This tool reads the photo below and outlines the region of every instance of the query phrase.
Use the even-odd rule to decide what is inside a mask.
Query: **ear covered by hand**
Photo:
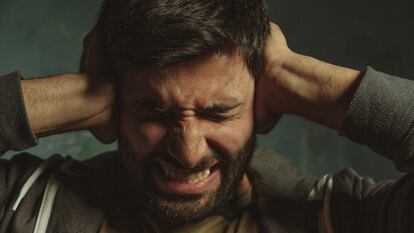
[[[274,126],[284,113],[294,114],[319,123],[323,125],[336,130],[340,130],[351,101],[362,77],[360,71],[327,63],[308,56],[298,54],[290,50],[286,42],[285,36],[277,25],[271,23],[271,32],[267,39],[264,53],[265,69],[262,76],[256,80],[255,87],[255,117],[256,131],[259,133],[268,133]]]
[[[103,44],[102,31],[102,23],[99,21],[86,36],[83,42],[83,48],[80,66],[80,72],[88,74],[90,78],[88,95],[98,98],[105,103],[105,108],[94,117],[94,121],[98,123],[88,130],[100,141],[104,143],[110,143],[115,141],[118,137],[119,124],[116,97],[116,79],[115,74],[108,52]]]
[[[255,124],[257,133],[265,134],[271,131],[283,115],[284,111],[282,103],[278,104],[280,100],[279,96],[275,96],[275,89],[277,85],[276,80],[274,77],[274,71],[283,61],[284,57],[292,53],[287,44],[286,38],[279,27],[275,23],[270,23],[270,34],[267,39],[264,52],[264,59],[265,65],[263,75],[255,82]]]

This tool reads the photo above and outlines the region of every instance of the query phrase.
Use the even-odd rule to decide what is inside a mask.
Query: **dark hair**
[[[103,20],[103,31],[106,45],[113,60],[118,67],[126,67],[138,70],[149,68],[160,68],[206,54],[239,52],[244,60],[253,77],[259,77],[263,69],[263,57],[265,40],[269,32],[269,21],[267,15],[267,6],[265,0],[105,0],[100,19]]]

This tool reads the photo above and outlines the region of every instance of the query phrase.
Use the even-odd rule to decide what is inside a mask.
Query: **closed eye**
[[[217,122],[222,122],[233,119],[235,116],[236,115],[232,115],[226,114],[228,115],[218,114],[206,114],[202,115],[203,118]]]
[[[226,104],[218,103],[204,109],[200,111],[198,111],[198,114],[207,119],[212,119],[210,120],[221,122],[232,119],[236,116],[238,112],[237,109],[243,104],[239,103],[231,104]]]
[[[139,103],[134,111],[134,115],[144,120],[171,121],[178,120],[181,114],[173,109],[167,109],[148,101]],[[216,103],[211,106],[203,108],[196,110],[196,115],[205,119],[214,121],[221,122],[232,119],[238,114],[238,110],[242,103],[236,103]]]

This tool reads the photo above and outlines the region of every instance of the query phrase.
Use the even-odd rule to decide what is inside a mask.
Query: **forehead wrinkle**
[[[153,72],[148,81],[151,87],[161,100],[163,105],[175,106],[181,108],[192,107],[202,107],[209,106],[216,102],[226,102],[230,99],[238,99],[239,101],[246,102],[246,94],[247,89],[243,88],[244,80],[251,78],[242,76],[250,76],[250,72],[246,71],[246,67],[243,60],[240,56],[216,55],[209,58],[213,60],[212,62],[205,59],[201,58],[186,62],[175,64]],[[199,81],[194,82],[190,81],[193,78]],[[193,89],[188,91],[189,87]],[[205,98],[198,98],[197,95],[201,97]],[[191,77],[196,75],[199,77]]]

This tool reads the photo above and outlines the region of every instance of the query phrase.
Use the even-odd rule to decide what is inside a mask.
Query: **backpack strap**
[[[16,200],[13,205],[12,210],[15,212],[24,198],[26,196],[30,189],[37,180],[47,169],[48,168],[55,164],[58,159],[58,157],[51,157],[50,159],[46,160],[40,164],[37,168],[26,181],[23,185]]]
[[[39,179],[43,175],[49,175],[43,194],[42,202],[37,216],[35,225],[34,229],[34,233],[46,233],[47,226],[50,218],[53,205],[60,184],[55,174],[56,171],[67,168],[73,160],[71,157],[67,157],[62,161],[61,156],[53,156],[48,159],[42,162],[27,179],[22,185],[18,195],[14,202],[10,211],[10,220],[18,209],[20,205],[29,192],[33,186]]]
[[[36,221],[35,227],[33,233],[46,233],[47,228],[52,209],[56,195],[57,192],[60,184],[58,180],[56,178],[54,174],[52,174],[49,178],[46,186],[41,205],[38,214]]]
[[[47,228],[51,214],[55,198],[60,185],[60,183],[56,178],[56,176],[53,172],[48,179],[43,196],[41,205],[38,214],[36,221],[36,222],[33,233],[46,233]],[[73,160],[69,157],[66,157],[65,161],[61,165],[58,170],[65,169],[69,166]]]

